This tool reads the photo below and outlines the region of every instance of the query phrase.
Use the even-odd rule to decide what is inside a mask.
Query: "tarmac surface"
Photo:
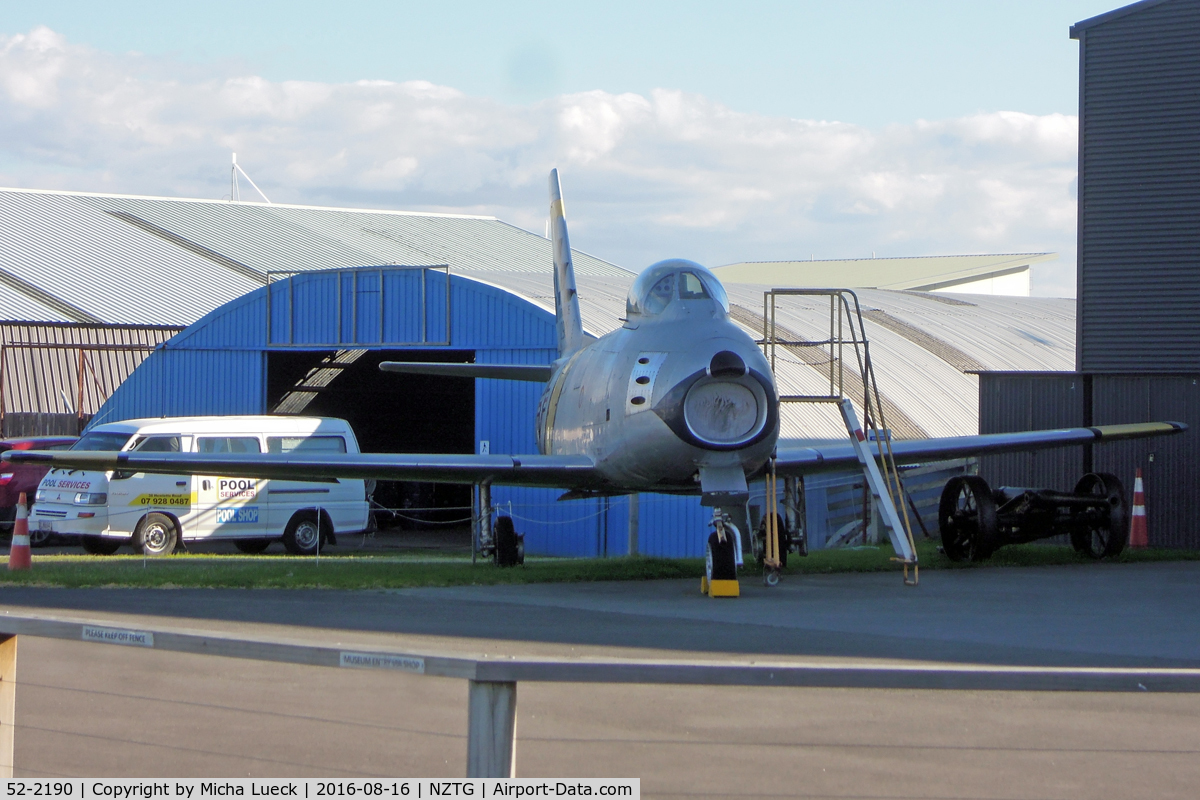
[[[305,639],[412,651],[584,657],[588,655],[720,659],[815,657],[1069,666],[1200,667],[1200,562],[926,571],[918,588],[904,588],[897,573],[791,577],[773,590],[744,579],[740,600],[703,599],[693,581],[473,587],[365,592],[0,588],[0,612],[49,613]],[[803,689],[524,683],[519,687],[517,776],[524,777],[640,776],[645,797],[974,797],[978,798],[1195,797],[1200,776],[1200,695]],[[236,777],[461,776],[465,774],[466,689],[464,681],[206,657],[22,637],[20,658],[15,767],[17,776]]]

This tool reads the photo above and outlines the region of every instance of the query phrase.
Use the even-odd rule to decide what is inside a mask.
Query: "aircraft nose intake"
[[[751,369],[745,357],[731,350],[721,350],[711,357],[708,365],[680,381],[655,404],[654,411],[680,439],[688,443],[709,450],[735,450],[755,444],[776,429],[776,415],[772,405],[773,395],[768,378]]]
[[[723,445],[741,443],[756,432],[762,421],[759,402],[752,390],[744,384],[721,380],[696,384],[687,394],[684,403],[684,418],[692,432],[705,443]]]
[[[721,378],[739,378],[747,374],[747,367],[743,359],[737,354],[731,351],[724,350],[715,354],[711,360],[708,371],[712,377]]]

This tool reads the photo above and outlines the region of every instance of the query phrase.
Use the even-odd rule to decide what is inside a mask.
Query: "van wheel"
[[[97,555],[111,555],[117,552],[124,541],[120,539],[96,536],[86,535],[80,537],[82,546],[86,553]]]
[[[283,541],[286,551],[293,555],[315,555],[319,545],[323,545],[325,538],[319,530],[316,516],[310,513],[302,513],[294,516],[290,522],[283,536]]]
[[[240,552],[248,554],[259,554],[265,552],[273,540],[265,538],[261,539],[242,539],[234,541],[234,545]]]
[[[175,551],[178,540],[178,533],[174,523],[170,518],[162,514],[150,513],[143,519],[136,530],[133,538],[135,549],[139,549],[145,556],[154,557],[166,556],[171,554]]]

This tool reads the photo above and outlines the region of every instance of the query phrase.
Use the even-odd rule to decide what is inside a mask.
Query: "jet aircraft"
[[[756,341],[730,319],[728,298],[717,276],[695,262],[679,259],[661,261],[640,272],[629,290],[624,325],[601,337],[589,340],[583,331],[558,171],[552,170],[549,182],[558,358],[547,365],[499,365],[384,362],[380,369],[393,372],[530,381],[546,384],[536,411],[537,454],[268,454],[234,455],[70,451],[5,453],[12,462],[36,462],[59,468],[316,480],[341,478],[535,486],[568,489],[570,496],[648,492],[701,494],[703,504],[744,513],[749,482],[771,470],[778,476],[860,467],[860,455],[852,441],[804,445],[779,440],[779,394],[769,365]],[[898,464],[1013,451],[1034,450],[1178,433],[1187,426],[1165,422],[900,441],[890,443]],[[904,560],[915,561],[915,555],[892,530],[892,542]]]

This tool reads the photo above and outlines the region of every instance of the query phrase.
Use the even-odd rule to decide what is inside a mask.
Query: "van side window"
[[[220,436],[216,437],[197,437],[197,453],[227,454],[261,453],[261,446],[257,437],[241,436]]]
[[[268,453],[314,452],[325,453],[347,453],[344,437],[340,436],[281,437],[267,436]]]
[[[133,450],[140,452],[181,452],[180,436],[175,435],[169,436],[149,436],[144,438],[136,444]]]

